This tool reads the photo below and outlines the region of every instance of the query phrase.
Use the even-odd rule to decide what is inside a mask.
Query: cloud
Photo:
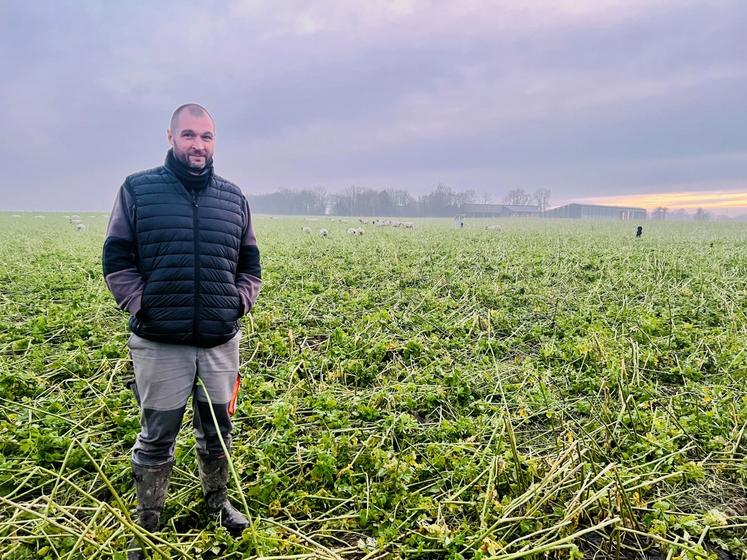
[[[337,189],[351,183],[425,190],[443,180],[454,186],[499,192],[507,188],[549,186],[558,197],[674,189],[686,183],[721,184],[747,176],[747,161],[726,155],[747,152],[747,115],[743,110],[747,73],[743,62],[747,5],[736,1],[645,0],[545,1],[307,1],[271,2],[248,0],[216,4],[175,0],[157,4],[10,3],[0,27],[0,59],[6,79],[0,93],[0,118],[12,131],[0,139],[0,149],[17,163],[7,172],[7,184],[22,182],[36,187],[20,193],[0,186],[0,196],[27,206],[69,199],[72,205],[107,201],[124,174],[159,163],[165,149],[164,130],[173,107],[192,100],[206,104],[217,118],[219,172],[254,190],[321,184]]]

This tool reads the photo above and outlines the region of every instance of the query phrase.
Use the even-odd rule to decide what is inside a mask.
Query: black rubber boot
[[[250,524],[244,515],[231,505],[227,498],[227,487],[229,476],[228,460],[225,456],[215,457],[198,455],[198,462],[201,483],[209,515],[217,522],[234,535],[239,534]]]
[[[137,524],[149,532],[155,531],[159,525],[160,517],[166,499],[172,468],[172,463],[153,467],[142,466],[132,463],[132,473],[136,488],[137,503]],[[137,538],[133,538],[128,544],[127,553],[127,560],[141,560],[146,557]]]

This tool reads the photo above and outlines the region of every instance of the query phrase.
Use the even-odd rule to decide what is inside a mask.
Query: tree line
[[[651,212],[650,217],[654,220],[683,220],[708,221],[713,218],[712,214],[703,208],[698,208],[691,214],[683,209],[677,209],[671,210],[666,207],[659,206]]]
[[[318,215],[326,214],[354,216],[452,216],[459,213],[465,204],[479,203],[486,204],[492,202],[492,195],[486,192],[478,193],[474,190],[457,191],[440,183],[433,191],[416,197],[407,191],[400,189],[374,189],[351,186],[338,193],[327,193],[323,188],[311,189],[284,189],[266,194],[248,195],[253,212],[271,214]],[[542,212],[549,206],[550,189],[539,189],[531,194],[521,189],[513,189],[507,193],[503,200],[503,204],[518,205],[537,205]]]

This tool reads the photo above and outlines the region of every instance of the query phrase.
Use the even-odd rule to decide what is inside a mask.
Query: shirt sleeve
[[[260,255],[252,225],[250,209],[247,201],[244,198],[244,209],[246,216],[246,226],[243,232],[235,281],[241,300],[242,307],[241,314],[245,314],[253,308],[262,285],[261,274]]]
[[[118,306],[133,315],[137,314],[141,307],[141,302],[144,285],[144,281],[137,265],[137,246],[135,234],[135,209],[134,202],[127,188],[126,182],[118,191],[110,217],[107,229],[102,258],[103,270],[105,281]]]

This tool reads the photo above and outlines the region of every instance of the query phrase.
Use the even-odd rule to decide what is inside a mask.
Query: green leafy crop
[[[414,229],[369,228],[363,237],[345,235],[348,224],[319,219],[330,232],[326,239],[302,234],[305,219],[257,217],[254,223],[262,253],[264,285],[255,310],[243,321],[241,394],[234,421],[233,466],[242,488],[232,488],[232,500],[246,499],[253,525],[237,540],[205,521],[194,459],[194,441],[187,418],[177,445],[177,461],[161,532],[151,538],[155,557],[218,558],[593,558],[747,558],[747,434],[747,229],[738,224],[656,222],[637,240],[629,223],[504,219],[500,231],[485,230],[485,222],[468,222],[464,230],[453,230],[449,220],[419,220]],[[129,471],[129,451],[139,428],[135,399],[123,383],[131,375],[125,315],[118,311],[103,281],[100,260],[106,218],[87,216],[88,230],[76,232],[61,215],[48,215],[44,222],[0,214],[0,509],[0,558],[124,558],[134,500]]]

